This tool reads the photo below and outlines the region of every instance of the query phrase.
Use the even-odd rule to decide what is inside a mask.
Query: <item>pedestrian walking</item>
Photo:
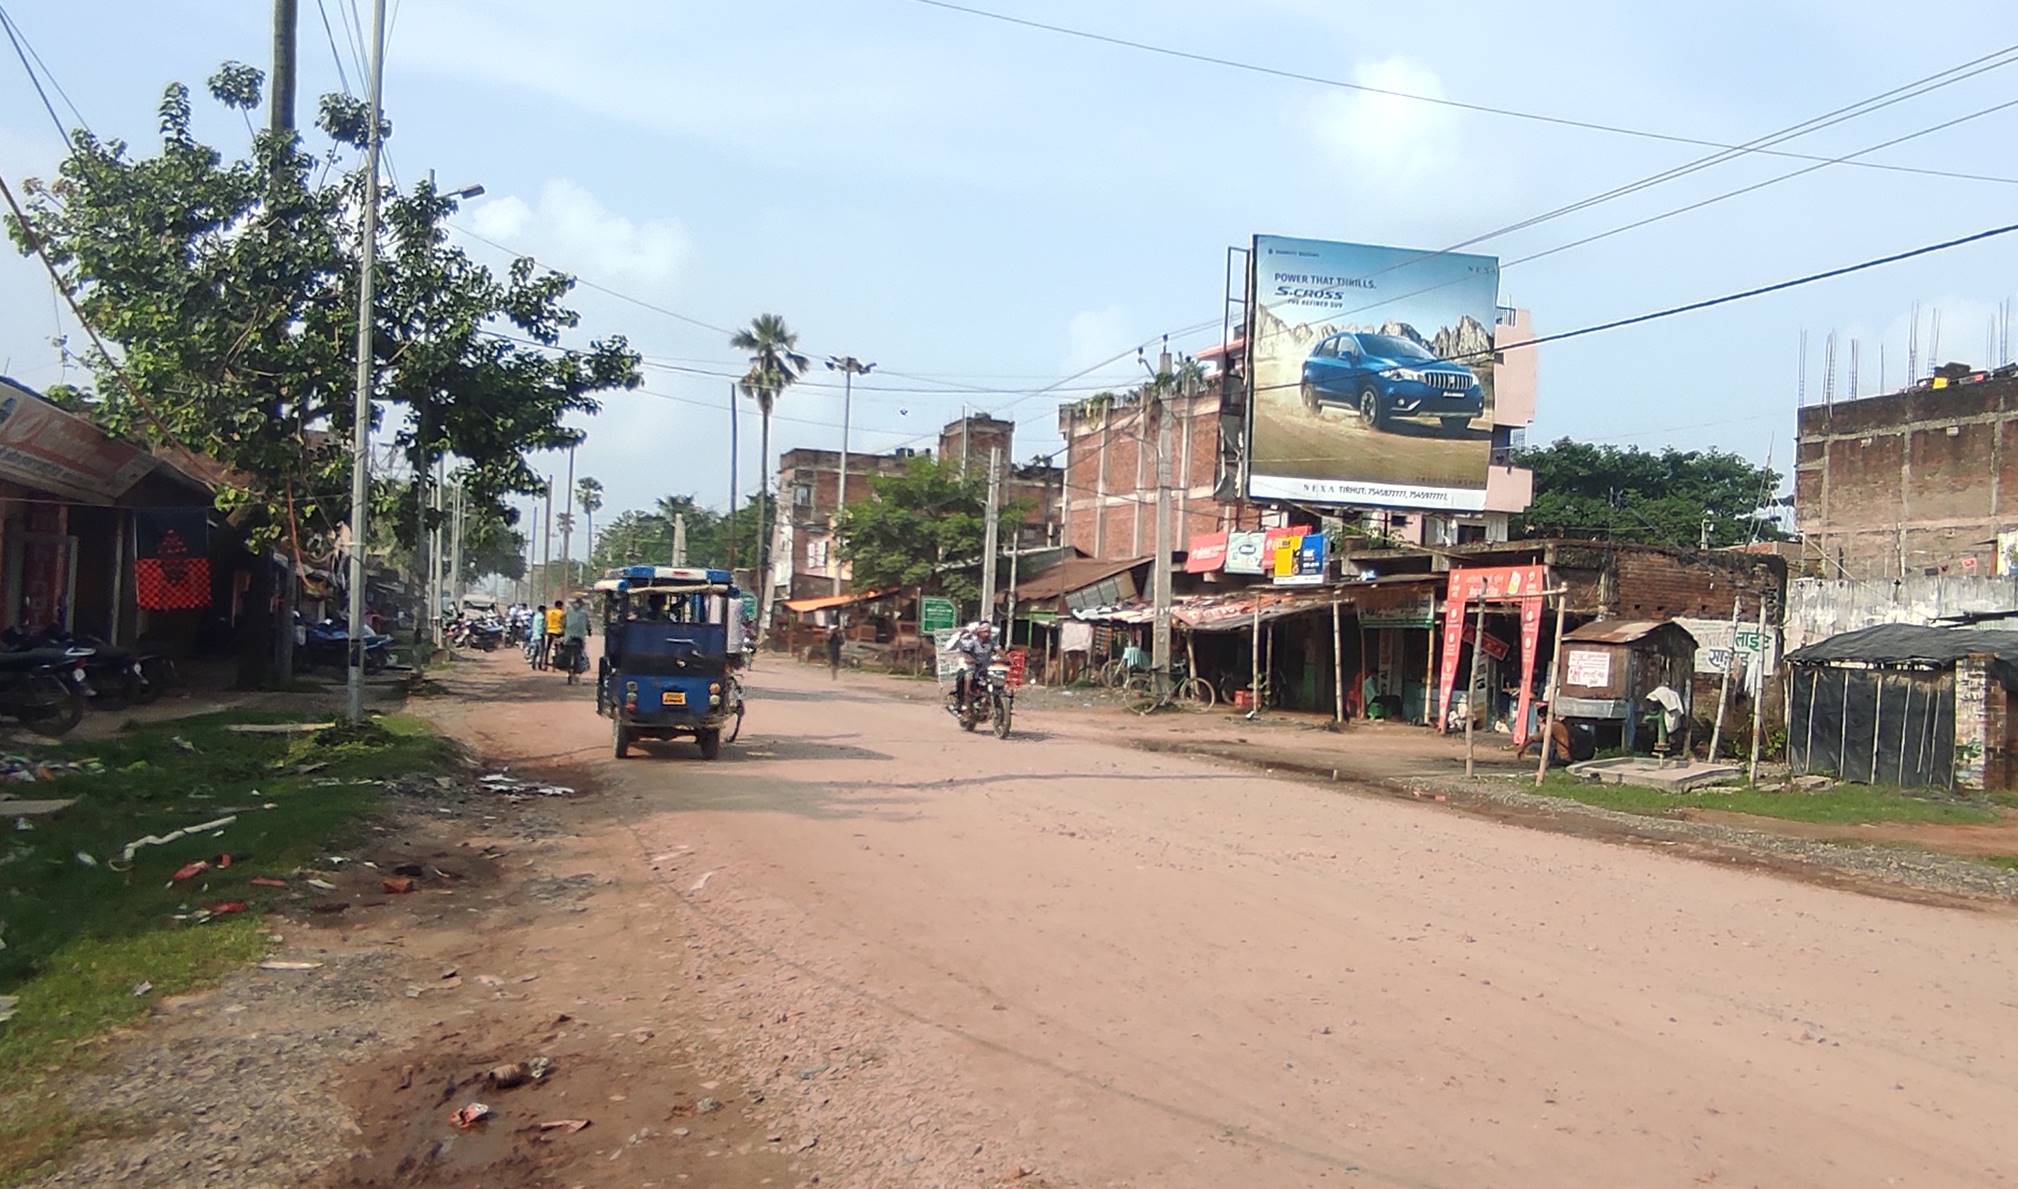
[[[841,665],[845,633],[840,623],[836,622],[828,631],[825,642],[828,661],[830,669],[830,680],[837,680]]]

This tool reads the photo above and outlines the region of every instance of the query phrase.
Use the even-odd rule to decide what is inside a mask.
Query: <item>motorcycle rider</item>
[[[960,713],[967,714],[969,699],[978,682],[984,680],[989,666],[994,660],[997,651],[991,621],[981,620],[969,625],[947,645],[947,650],[959,654],[962,666],[956,677],[955,691]]]

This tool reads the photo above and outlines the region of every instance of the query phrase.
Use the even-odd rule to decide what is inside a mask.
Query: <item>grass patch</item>
[[[357,839],[383,792],[365,781],[446,769],[455,757],[451,746],[416,719],[390,715],[369,730],[258,736],[228,731],[232,722],[275,721],[276,715],[217,714],[130,729],[109,740],[34,747],[31,754],[52,759],[99,758],[105,770],[9,788],[28,798],[79,798],[78,803],[21,831],[0,818],[0,993],[19,997],[15,1016],[0,1026],[0,1186],[37,1168],[104,1125],[65,1117],[61,1106],[40,1096],[38,1086],[94,1051],[87,1042],[144,1015],[152,998],[204,985],[257,956],[262,948],[259,911],[291,890],[254,886],[254,877],[290,877],[299,867]],[[237,820],[214,832],[138,849],[129,865],[121,857],[128,842],[229,816]],[[170,881],[178,867],[225,854],[233,861],[181,883]],[[196,922],[176,919],[233,900],[247,903],[249,911]],[[153,984],[146,998],[132,994],[141,981]]]
[[[2018,855],[1991,855],[1989,856],[1973,856],[1972,861],[1978,862],[2008,870],[2018,871]]]
[[[1721,791],[1706,790],[1689,793],[1673,793],[1642,786],[1585,783],[1560,772],[1551,772],[1538,792],[1616,811],[1651,816],[1664,816],[1683,808],[1710,809],[1792,821],[1848,825],[1883,822],[1954,824],[1984,823],[1998,820],[1998,809],[1987,801],[1958,799],[1940,795],[1919,795],[1892,788],[1846,784],[1820,792],[1784,791],[1743,787]]]

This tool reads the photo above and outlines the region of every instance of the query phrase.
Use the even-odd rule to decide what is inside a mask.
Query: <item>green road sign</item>
[[[753,593],[746,592],[741,594],[741,602],[743,607],[745,619],[752,620],[756,618],[758,609],[757,596]]]
[[[952,599],[942,596],[926,596],[921,601],[921,629],[926,632],[943,631],[953,629],[957,624],[957,607]]]

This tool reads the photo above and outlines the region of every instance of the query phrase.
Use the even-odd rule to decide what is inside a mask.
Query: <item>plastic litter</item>
[[[462,1130],[472,1129],[491,1116],[492,1112],[489,1106],[481,1102],[471,1102],[455,1111],[451,1119],[454,1126]]]
[[[524,1084],[533,1079],[527,1062],[514,1062],[489,1069],[486,1075],[487,1084],[496,1089],[510,1089]]]
[[[557,797],[573,796],[575,790],[570,787],[522,780],[504,773],[496,773],[480,778],[478,783],[489,791],[504,794],[530,794]]]
[[[122,851],[122,861],[131,863],[136,852],[144,847],[165,845],[191,835],[219,830],[232,824],[237,820],[236,815],[229,815],[177,830],[164,835],[149,835],[128,843]]]
[[[259,969],[270,971],[307,971],[319,969],[323,966],[323,962],[315,961],[281,960],[267,960],[259,963]]]
[[[18,1002],[18,996],[0,996],[0,1023],[4,1023],[14,1016]]]
[[[285,880],[271,877],[255,877],[249,881],[252,886],[271,888],[285,888],[289,886]]]
[[[211,869],[211,865],[208,861],[199,860],[184,865],[171,875],[171,882],[182,882],[193,878]]]
[[[246,912],[249,906],[246,901],[225,901],[207,905],[207,911],[214,916],[231,915]]]

